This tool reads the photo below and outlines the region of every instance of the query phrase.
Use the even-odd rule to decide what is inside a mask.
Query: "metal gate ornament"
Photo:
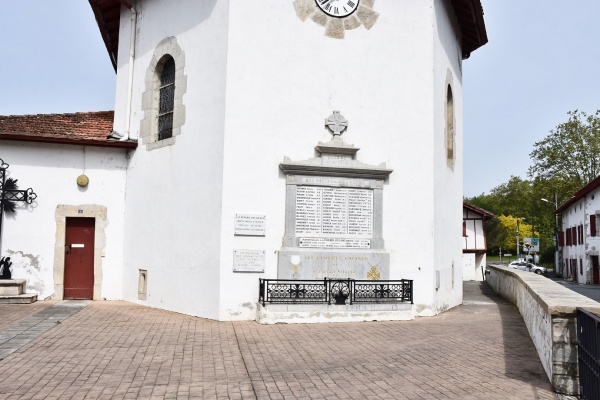
[[[0,251],[1,249],[2,227],[4,212],[11,213],[16,212],[17,203],[22,202],[30,205],[37,197],[32,188],[29,188],[25,190],[19,190],[17,184],[18,180],[16,179],[6,177],[6,172],[9,166],[9,164],[0,159]]]

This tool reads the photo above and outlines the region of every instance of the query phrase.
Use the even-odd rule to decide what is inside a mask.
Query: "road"
[[[567,288],[596,301],[600,302],[600,285],[584,285],[565,281],[561,278],[553,278],[554,281],[562,285]]]

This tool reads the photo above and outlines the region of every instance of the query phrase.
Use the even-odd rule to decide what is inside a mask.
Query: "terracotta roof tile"
[[[84,139],[105,140],[112,133],[114,111],[103,111],[101,112],[86,112],[66,114],[49,114],[27,115],[0,116],[0,132],[25,135],[30,136],[72,138]]]
[[[136,147],[135,142],[127,141],[119,143],[108,139],[113,129],[113,123],[114,111],[100,111],[98,112],[81,112],[77,113],[22,115],[0,116],[0,139],[75,144],[81,144],[114,147]]]

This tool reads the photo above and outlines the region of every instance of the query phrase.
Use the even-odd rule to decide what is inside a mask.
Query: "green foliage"
[[[568,121],[560,124],[544,139],[534,144],[534,149],[530,154],[533,164],[530,168],[529,175],[538,177],[543,180],[561,180],[568,183],[572,190],[583,187],[597,177],[600,172],[600,109],[593,116],[576,110],[568,113],[569,117]]]
[[[516,254],[517,250],[516,245],[517,225],[518,223],[519,243],[521,247],[523,244],[523,238],[528,237],[532,237],[532,225],[525,223],[521,218],[517,218],[510,216],[500,215],[496,218],[499,223],[499,227],[502,231],[502,241],[498,247],[502,247],[502,249],[507,251],[509,250]],[[522,247],[519,248],[519,253],[524,253]]]
[[[576,110],[568,113],[568,121],[560,124],[544,139],[534,144],[534,148],[530,155],[532,162],[528,172],[528,179],[511,176],[508,182],[499,185],[486,194],[466,199],[469,203],[494,213],[498,218],[486,221],[488,252],[496,254],[499,247],[512,251],[516,251],[516,218],[526,218],[526,222],[520,230],[520,237],[530,237],[532,224],[534,225],[536,236],[540,238],[542,262],[553,263],[555,223],[556,224],[554,197],[556,193],[558,205],[563,203],[600,174],[600,109],[591,115]]]

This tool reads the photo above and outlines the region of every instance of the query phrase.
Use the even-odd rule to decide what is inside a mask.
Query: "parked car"
[[[539,275],[546,275],[548,270],[544,267],[538,266],[532,263],[523,261],[514,261],[508,264],[509,267],[525,271],[533,272]]]

